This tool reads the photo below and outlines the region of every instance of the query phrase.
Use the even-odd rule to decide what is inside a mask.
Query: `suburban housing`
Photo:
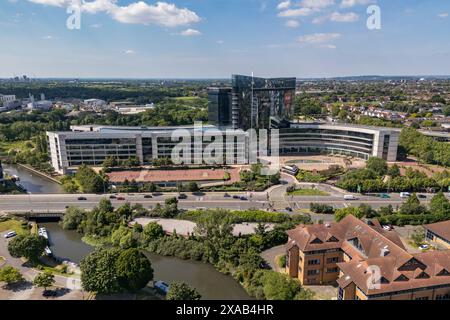
[[[351,215],[337,223],[314,225],[300,225],[296,229],[288,231],[289,240],[286,246],[286,271],[291,277],[298,278],[302,284],[313,285],[338,284],[338,300],[450,300],[450,250],[440,251],[432,251],[415,254],[408,253],[398,235],[393,231],[384,230],[377,220],[370,220],[362,221]]]

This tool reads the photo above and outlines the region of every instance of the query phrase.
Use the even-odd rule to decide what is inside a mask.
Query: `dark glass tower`
[[[289,121],[293,114],[293,106],[295,94],[296,78],[279,78],[269,79],[238,75],[232,75],[232,88],[209,88],[208,94],[209,104],[209,123],[220,127],[229,126],[235,129],[241,129],[246,130],[250,128],[259,129],[281,128],[289,126]]]
[[[208,117],[209,123],[220,127],[229,126],[232,124],[231,115],[231,109],[232,105],[231,101],[232,93],[231,88],[208,88]]]

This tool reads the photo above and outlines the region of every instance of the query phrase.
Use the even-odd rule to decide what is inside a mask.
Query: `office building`
[[[450,220],[448,221],[440,222],[432,224],[425,225],[424,227],[426,232],[425,237],[427,241],[442,248],[450,249]]]
[[[235,129],[240,129],[247,130],[251,128],[258,129],[266,129],[282,127],[290,120],[293,114],[293,106],[295,94],[296,78],[279,78],[267,79],[249,76],[237,75],[233,75],[231,88],[210,88],[209,93],[210,102],[209,105],[209,118],[211,123],[221,127],[230,125]]]
[[[300,225],[296,229],[288,231],[288,242],[286,246],[286,271],[291,277],[299,279],[302,284],[313,285],[338,284],[338,300],[450,300],[450,250],[440,251],[432,251],[414,254],[408,252],[396,232],[384,230],[377,220],[370,220],[362,221],[353,216],[349,215],[339,222],[319,225]]]

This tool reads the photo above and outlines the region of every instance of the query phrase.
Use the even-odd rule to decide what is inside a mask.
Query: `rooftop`
[[[424,226],[425,229],[429,230],[440,237],[449,241],[450,241],[450,220],[447,221],[439,222],[438,223],[430,224]]]

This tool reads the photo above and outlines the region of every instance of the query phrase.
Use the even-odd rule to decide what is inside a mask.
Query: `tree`
[[[352,215],[360,219],[364,216],[360,209],[356,207],[347,207],[345,208],[337,209],[335,213],[335,218],[336,222],[338,222],[344,219],[346,216],[351,215]]]
[[[63,229],[68,230],[76,230],[80,227],[81,223],[85,218],[85,211],[77,207],[71,206],[70,207],[66,209],[65,213],[61,222],[61,225]]]
[[[8,250],[11,255],[16,258],[24,257],[32,263],[36,263],[47,245],[47,241],[45,238],[34,235],[19,235],[8,243]]]
[[[400,214],[411,215],[418,215],[426,213],[427,211],[425,207],[421,205],[420,201],[415,193],[408,198],[408,199],[400,208]]]
[[[45,271],[45,272],[39,274],[34,278],[33,283],[36,287],[41,287],[45,289],[43,290],[47,290],[47,288],[52,286],[55,282],[54,275],[50,272],[49,271]]]
[[[189,191],[190,192],[196,192],[200,190],[200,189],[197,183],[193,181],[191,181],[190,183],[189,181],[187,188]]]
[[[186,301],[199,300],[201,299],[201,295],[194,289],[190,287],[185,283],[179,283],[175,282],[170,285],[169,288],[168,292],[166,296],[166,300],[184,300]]]
[[[105,189],[104,181],[93,169],[85,165],[81,165],[78,170],[74,177],[77,181],[81,187],[84,193],[94,193],[101,192]]]
[[[165,234],[164,230],[163,230],[162,226],[154,222],[151,222],[144,227],[143,234],[143,240],[145,244],[149,244],[148,243],[164,236]]]
[[[296,280],[290,278],[283,274],[277,272],[271,271],[266,271],[262,279],[262,283],[264,295],[267,300],[293,300],[296,295],[302,290],[300,283]]]
[[[8,285],[19,282],[23,281],[24,279],[22,275],[19,270],[9,265],[7,265],[1,269],[0,270],[0,282],[4,282]]]
[[[379,176],[384,176],[387,172],[388,169],[387,162],[383,159],[375,157],[370,157],[366,164],[366,168],[369,170],[371,170],[377,174]]]
[[[149,260],[143,253],[136,249],[128,249],[121,252],[118,258],[116,263],[117,275],[117,279],[119,284],[123,289],[134,292],[139,290],[145,287],[153,278],[153,270],[151,264]]]
[[[387,174],[393,178],[401,176],[400,175],[400,169],[398,165],[396,164],[393,165],[393,166],[389,168]]]
[[[419,247],[420,246],[424,243],[425,239],[425,232],[423,228],[418,228],[420,229],[416,229],[411,235],[411,239],[415,245],[415,246]]]
[[[430,209],[431,213],[437,215],[450,216],[450,203],[448,199],[446,197],[443,192],[440,192],[434,196],[431,200],[430,205]]]
[[[136,241],[134,240],[132,232],[128,227],[124,226],[121,226],[113,232],[111,236],[111,241],[113,245],[118,246],[123,249],[126,249],[131,248],[136,246]]]
[[[112,248],[114,249],[99,249],[91,253],[81,261],[80,265],[81,271],[81,279],[83,288],[88,291],[103,294],[110,294],[120,292],[120,286],[117,279],[116,262],[120,254],[120,250]]]

